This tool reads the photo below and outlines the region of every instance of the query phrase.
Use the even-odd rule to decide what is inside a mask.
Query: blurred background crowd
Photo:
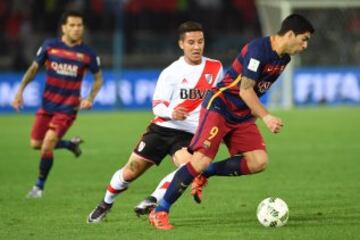
[[[114,54],[121,54],[121,65],[126,68],[163,68],[178,57],[181,53],[177,46],[177,27],[182,21],[193,20],[203,23],[206,35],[206,56],[222,60],[225,66],[229,64],[246,41],[262,35],[260,23],[255,0],[0,0],[0,70],[20,71],[26,68],[32,60],[37,49],[45,38],[58,36],[58,22],[61,14],[66,10],[78,10],[84,14],[87,28],[86,40],[97,52],[101,57],[104,68],[113,68]],[[306,11],[305,15],[313,21],[317,31],[317,35],[311,43],[317,52],[305,54],[302,60],[303,65],[329,66],[350,65],[360,65],[360,10],[347,10],[343,14],[340,9],[327,10],[315,9]],[[116,39],[116,33],[120,33]]]

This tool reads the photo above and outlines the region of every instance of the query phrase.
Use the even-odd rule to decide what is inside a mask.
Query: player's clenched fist
[[[283,127],[283,123],[281,119],[276,117],[269,114],[262,118],[262,119],[266,125],[269,130],[273,133],[279,133],[282,127]]]
[[[174,109],[174,111],[172,113],[172,119],[175,120],[185,120],[189,114],[188,115],[188,111],[184,108],[179,107],[179,108]]]
[[[81,99],[80,108],[81,109],[91,109],[93,104],[92,103],[90,100],[84,99],[82,101]]]
[[[21,107],[22,109],[23,104],[23,100],[22,95],[19,95],[17,94],[14,99],[12,103],[12,107],[17,111],[20,111]]]

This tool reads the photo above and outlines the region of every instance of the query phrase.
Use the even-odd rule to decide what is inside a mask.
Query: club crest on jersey
[[[203,147],[206,149],[210,148],[211,144],[212,143],[208,140],[205,140],[203,143]]]
[[[183,88],[181,89],[180,90],[180,98],[183,99],[203,99],[205,96],[208,90],[193,89],[187,89]]]
[[[211,74],[205,74],[204,76],[206,81],[210,84],[213,82],[213,75]]]
[[[78,70],[78,66],[77,65],[62,63],[58,63],[53,61],[50,65],[53,70],[58,74],[67,76],[76,77],[77,75]]]
[[[76,53],[76,57],[81,61],[83,61],[85,57],[83,53]]]
[[[138,146],[138,151],[140,152],[144,149],[146,144],[144,143],[146,142],[141,141]]]

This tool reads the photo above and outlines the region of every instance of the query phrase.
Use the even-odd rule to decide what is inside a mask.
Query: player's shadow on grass
[[[290,215],[289,222],[288,221],[287,227],[301,227],[305,226],[320,227],[325,225],[329,226],[330,225],[355,225],[359,226],[360,224],[360,219],[358,215],[348,216],[341,216],[330,214],[319,213],[321,212],[313,214],[297,216],[297,215],[294,216]]]
[[[186,216],[182,217],[177,217],[174,221],[175,226],[200,226],[202,225],[207,227],[212,226],[224,225],[237,227],[240,226],[248,226],[253,225],[257,221],[254,213],[247,211],[232,211],[230,212],[226,211],[222,211],[224,212],[208,213],[204,212],[203,214],[190,214]]]

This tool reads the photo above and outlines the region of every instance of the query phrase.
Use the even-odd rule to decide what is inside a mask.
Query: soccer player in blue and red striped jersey
[[[280,31],[275,35],[254,40],[245,45],[222,80],[213,91],[209,92],[203,102],[198,126],[189,148],[194,153],[189,162],[178,170],[168,188],[164,197],[156,208],[149,215],[150,222],[155,228],[165,230],[174,228],[169,222],[168,215],[171,205],[177,201],[187,187],[195,179],[192,194],[198,196],[208,177],[215,176],[237,176],[257,173],[264,170],[268,161],[265,143],[255,122],[257,117],[262,119],[268,129],[273,133],[279,133],[283,126],[282,120],[270,114],[268,110],[261,104],[259,97],[266,93],[290,61],[290,56],[302,52],[307,48],[309,39],[314,30],[312,24],[302,16],[293,13],[283,21]],[[212,163],[217,153],[221,141],[225,142],[230,154],[229,158],[218,162]]]
[[[41,66],[45,65],[46,73],[46,81],[43,95],[41,108],[37,111],[31,134],[31,146],[35,149],[40,149],[41,155],[39,169],[39,174],[35,185],[27,196],[30,198],[38,198],[42,197],[45,184],[48,175],[52,167],[54,158],[53,153],[54,149],[66,149],[74,153],[77,158],[81,153],[79,146],[83,140],[76,136],[70,140],[63,140],[62,138],[76,119],[77,113],[80,109],[91,109],[94,99],[101,87],[103,81],[100,66],[100,62],[99,58],[83,41],[84,27],[83,18],[80,13],[73,11],[68,11],[63,14],[61,20],[61,26],[62,36],[57,39],[50,39],[45,41],[39,49],[33,62],[24,75],[18,91],[12,104],[15,110],[19,111],[23,104],[23,93],[28,83],[33,80]],[[94,83],[91,92],[87,98],[81,100],[80,92],[84,74],[88,68],[94,75]]]

